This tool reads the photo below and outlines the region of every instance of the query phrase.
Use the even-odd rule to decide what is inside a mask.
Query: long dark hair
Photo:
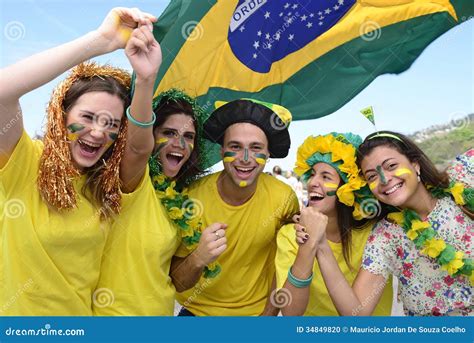
[[[156,116],[156,120],[153,127],[153,131],[155,132],[156,128],[162,126],[167,119],[172,115],[179,114],[183,114],[189,116],[192,120],[196,133],[194,141],[195,142],[194,147],[189,158],[181,168],[175,178],[178,186],[181,187],[188,186],[191,182],[204,174],[201,156],[201,139],[202,133],[196,119],[196,115],[193,110],[192,106],[187,101],[180,99],[172,99],[164,97],[159,103],[155,109],[154,112]]]
[[[352,214],[354,209],[344,204],[336,197],[336,203],[337,221],[342,247],[343,256],[347,266],[352,270],[351,260],[352,244],[352,230],[362,230],[370,219],[355,220]],[[343,185],[345,181],[341,180],[339,187]]]
[[[427,187],[448,188],[450,182],[448,173],[439,171],[422,150],[412,141],[409,138],[402,134],[390,131],[379,131],[368,136],[360,146],[357,151],[357,162],[360,168],[362,160],[373,151],[376,147],[385,146],[394,149],[406,157],[410,162],[419,164],[420,168],[420,174],[421,182]],[[377,217],[377,219],[381,219],[394,210],[393,207],[383,203],[381,203],[381,209],[380,213]],[[400,139],[393,138],[393,136],[397,137]]]
[[[86,93],[95,92],[105,92],[111,95],[119,96],[123,103],[123,113],[125,112],[125,108],[128,107],[131,101],[128,89],[112,77],[102,77],[96,76],[89,79],[80,79],[73,83],[65,95],[62,106],[66,114],[80,97]],[[86,177],[86,181],[81,191],[84,196],[90,201],[98,204],[106,215],[110,215],[112,212],[105,204],[105,195],[101,183],[101,174],[106,162],[112,157],[116,142],[114,142],[104,153],[94,165],[84,170]],[[124,119],[122,116],[120,131],[124,129]]]

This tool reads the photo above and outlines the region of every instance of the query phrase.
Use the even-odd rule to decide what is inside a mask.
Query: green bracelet
[[[139,127],[144,128],[152,127],[156,120],[156,116],[154,112],[152,112],[152,120],[148,122],[142,122],[138,121],[134,118],[132,116],[130,112],[130,106],[128,106],[126,111],[126,115],[129,121],[133,124]]]
[[[291,266],[288,272],[288,281],[294,286],[298,288],[302,288],[307,287],[311,284],[313,277],[313,273],[311,273],[310,277],[306,279],[301,279],[297,278],[293,275],[291,271]]]

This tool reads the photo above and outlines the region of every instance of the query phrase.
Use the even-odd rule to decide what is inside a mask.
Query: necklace
[[[474,275],[473,270],[474,268],[473,259],[464,257],[465,253],[455,249],[452,245],[445,242],[432,227],[431,223],[427,220],[422,220],[418,214],[414,211],[409,209],[405,209],[400,212],[393,212],[388,214],[387,218],[395,222],[402,227],[408,238],[413,242],[420,253],[435,259],[447,273],[451,276],[465,275],[469,277],[471,284],[474,284]],[[457,205],[465,205],[471,211],[472,204],[471,189],[465,189],[461,183],[455,183],[453,181],[447,189],[429,188],[434,197],[439,198],[449,195],[452,195]]]
[[[161,170],[159,163],[154,158],[150,157],[149,162],[150,176],[156,194],[167,211],[169,219],[180,229],[181,241],[190,252],[196,249],[200,239],[202,230],[202,220],[193,201],[187,194],[187,189],[181,189],[177,186],[175,181],[165,176]],[[221,269],[220,265],[216,262],[213,262],[204,268],[203,276],[206,278],[213,278],[218,275]]]

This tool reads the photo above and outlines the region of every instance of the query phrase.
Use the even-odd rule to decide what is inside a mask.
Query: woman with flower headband
[[[317,256],[325,281],[338,312],[344,315],[370,315],[381,297],[374,290],[392,274],[399,279],[399,297],[403,304],[405,315],[472,315],[473,302],[472,287],[474,279],[472,253],[473,220],[474,202],[472,184],[450,180],[446,173],[440,173],[424,153],[406,137],[398,133],[383,131],[368,136],[358,151],[358,162],[371,190],[381,204],[380,218],[367,242],[361,269],[351,288],[334,267],[336,262],[323,242],[324,231],[315,238],[320,241]]]
[[[93,63],[80,63],[88,59],[124,47],[131,30],[139,23],[151,25],[154,17],[135,9],[115,8],[107,16],[99,28],[73,41],[27,58],[2,70],[0,88],[0,121],[3,128],[0,141],[0,185],[4,198],[5,215],[1,222],[0,240],[2,265],[1,270],[0,315],[92,315],[92,293],[99,277],[100,263],[111,217],[120,212],[120,200],[118,172],[121,155],[124,148],[126,123],[123,119],[125,109],[129,102],[130,75],[122,70]],[[70,74],[54,91],[47,110],[48,118],[44,141],[32,140],[24,130],[19,97],[45,84],[77,64]]]
[[[184,188],[203,173],[201,127],[197,121],[204,119],[205,113],[195,100],[180,90],[172,89],[162,93],[153,101],[154,82],[161,62],[161,49],[148,27],[142,26],[134,30],[125,50],[127,56],[136,74],[133,100],[126,112],[129,123],[127,135],[127,142],[120,168],[123,208],[121,214],[114,222],[106,247],[102,264],[100,280],[94,295],[93,309],[94,315],[124,315],[131,316],[142,315],[153,316],[173,314],[176,289],[182,290],[183,286],[170,270],[172,259],[181,242],[196,256],[206,265],[205,276],[212,277],[219,272],[219,266],[214,261],[226,247],[224,224],[215,223],[202,231],[200,217],[192,200],[188,198]]]
[[[295,172],[307,181],[308,193],[308,207],[302,209],[299,224],[289,224],[282,227],[277,238],[278,248],[276,258],[276,271],[280,300],[291,297],[291,302],[282,302],[282,315],[333,316],[338,314],[325,287],[323,277],[316,261],[317,243],[313,228],[326,231],[327,243],[335,257],[338,266],[349,283],[353,282],[360,266],[365,244],[370,233],[373,223],[363,219],[359,211],[361,205],[370,207],[372,199],[366,183],[359,177],[359,171],[355,161],[356,151],[362,140],[359,136],[349,133],[332,133],[325,135],[308,137],[298,150]],[[392,302],[392,289],[390,281],[383,291],[382,299],[373,313],[377,315],[390,315]],[[298,227],[296,242],[294,226]]]

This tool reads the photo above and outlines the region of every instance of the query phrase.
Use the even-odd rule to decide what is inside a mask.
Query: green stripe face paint
[[[376,165],[376,170],[380,178],[380,180],[382,184],[382,185],[386,185],[387,184],[387,180],[381,166],[379,164],[377,167]]]
[[[185,147],[186,149],[186,142],[184,136],[180,135],[179,137],[180,147],[184,149]]]
[[[225,163],[229,163],[235,161],[237,153],[233,152],[224,152],[224,156],[223,160]]]
[[[334,183],[323,183],[324,187],[331,189],[337,189],[338,187],[338,185]],[[334,190],[330,191],[328,191],[325,193],[329,196],[333,196],[336,195],[336,191]]]
[[[155,155],[159,153],[159,151],[165,147],[168,143],[170,141],[166,138],[160,138],[154,142],[158,145],[156,149]]]

